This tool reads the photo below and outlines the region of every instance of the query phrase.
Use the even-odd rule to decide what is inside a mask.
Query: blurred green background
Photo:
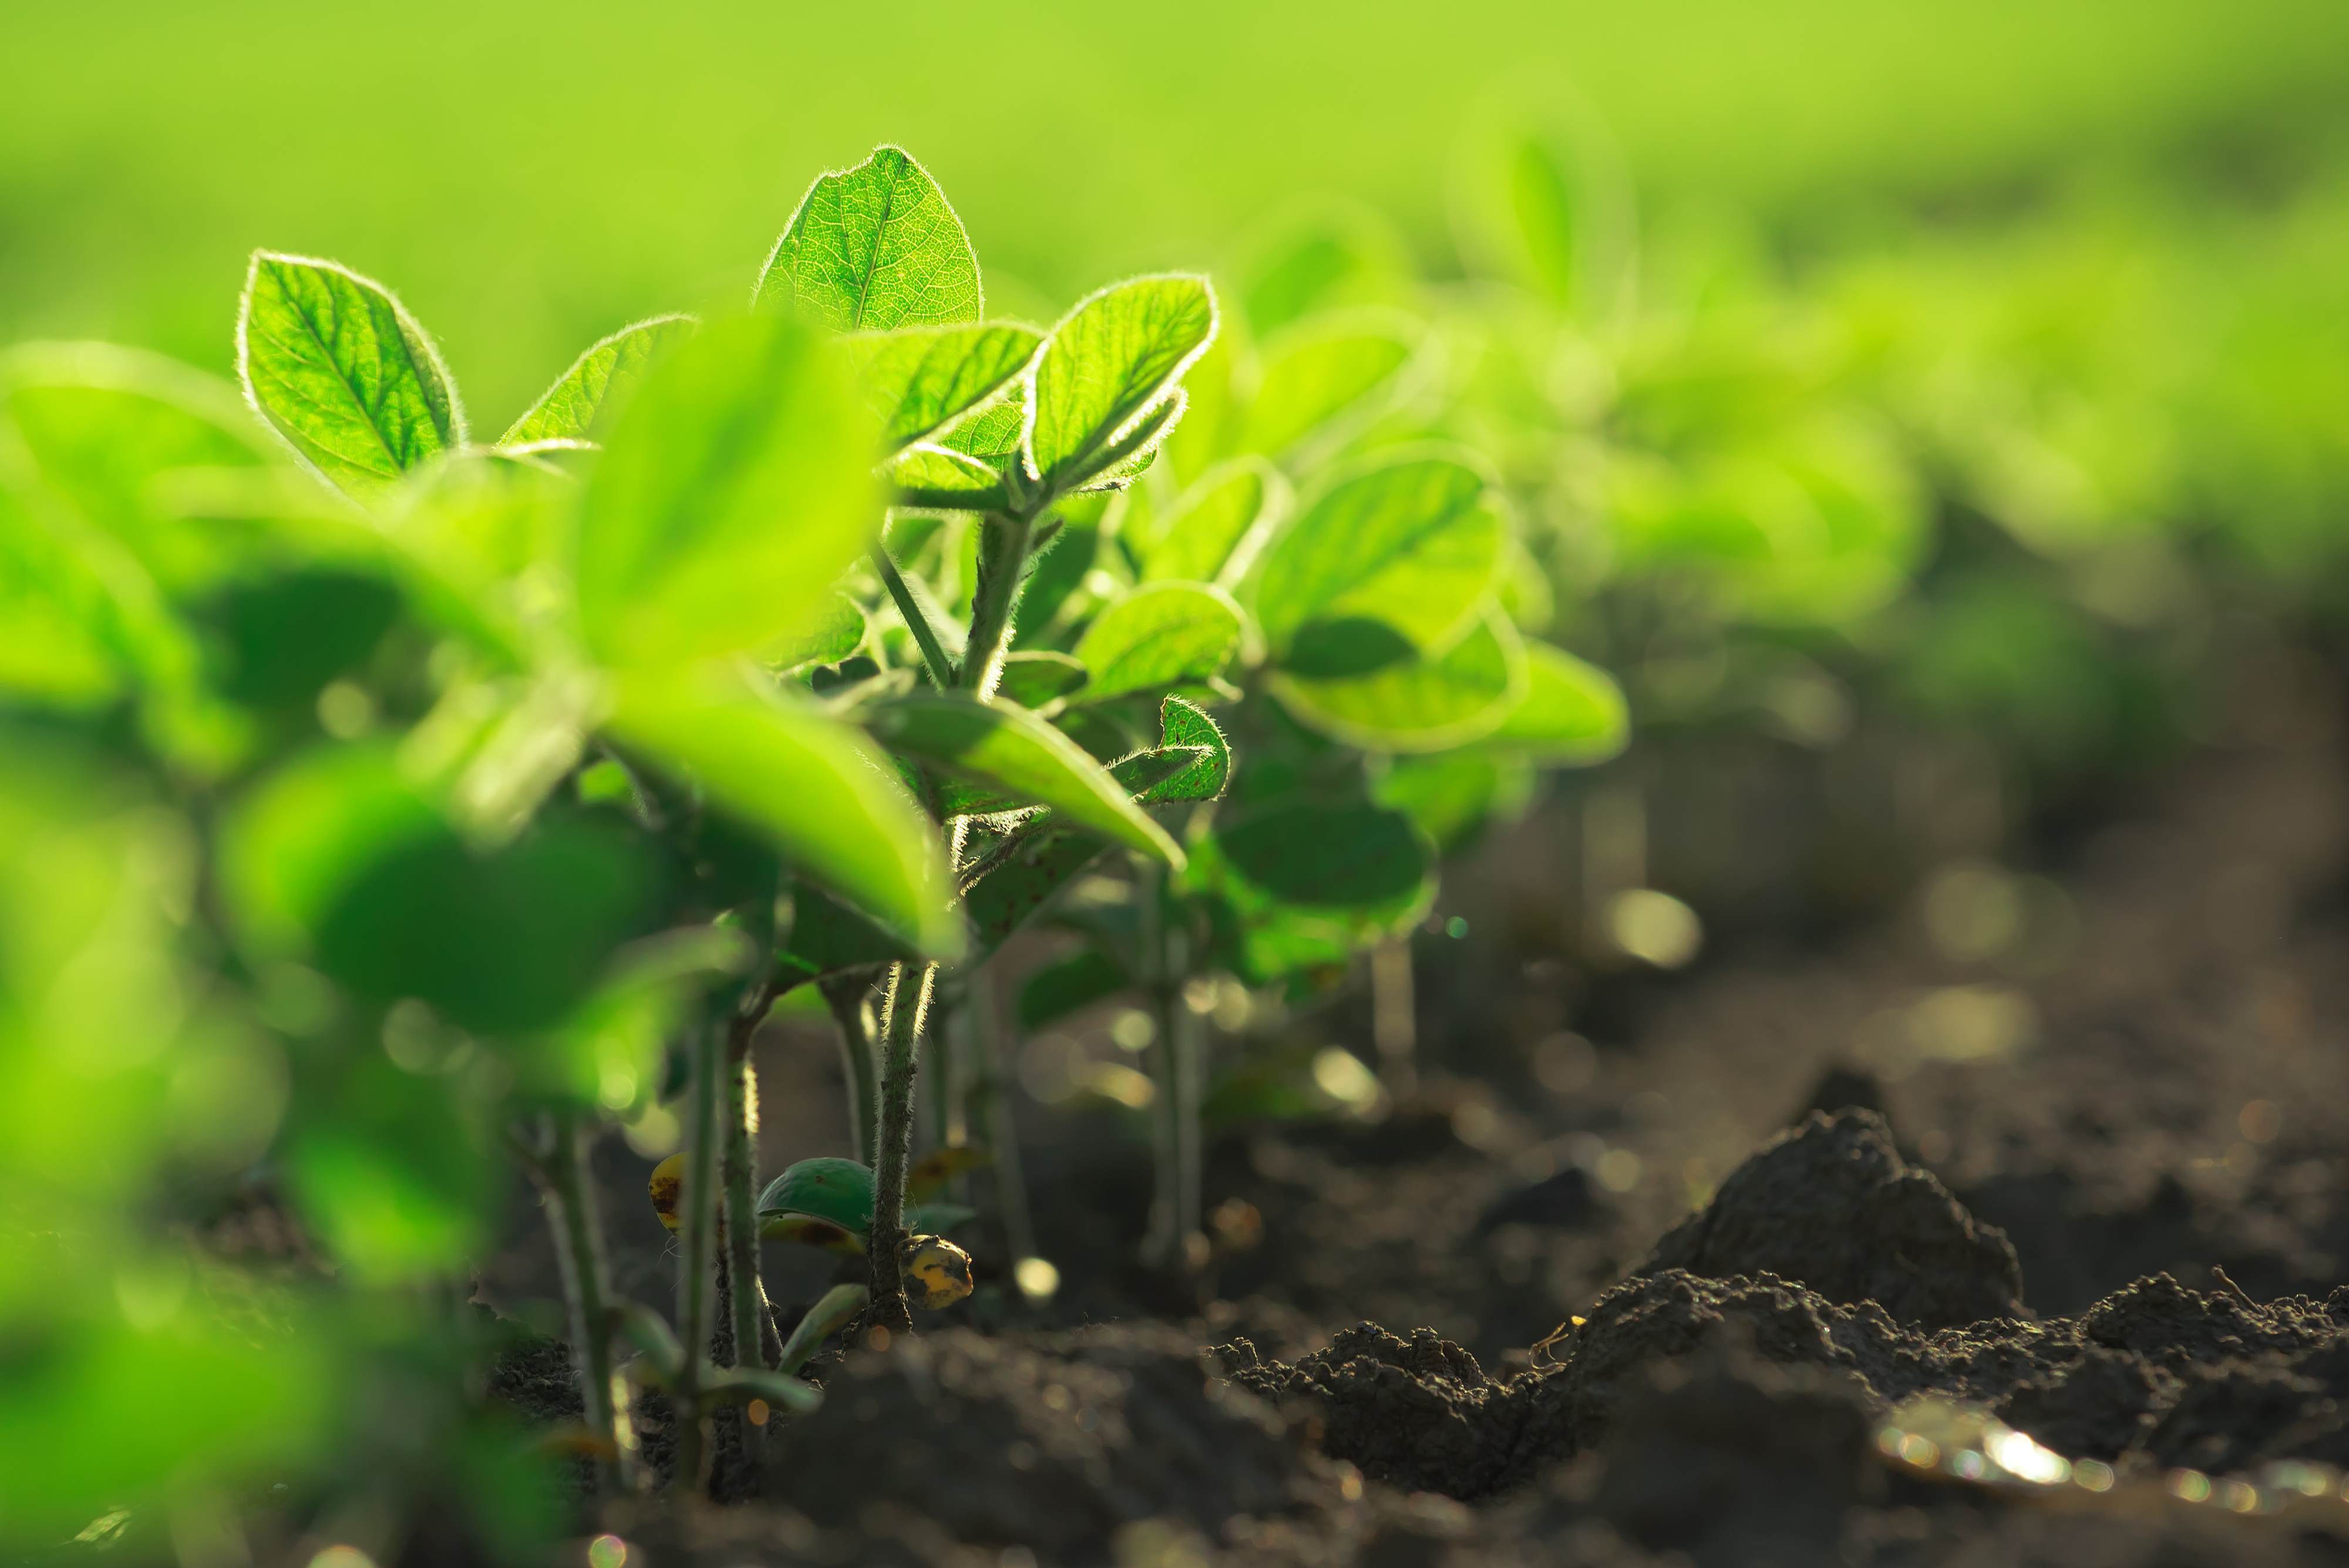
[[[1506,0],[1303,7],[1213,0],[1181,7],[912,3],[885,10],[697,0],[652,8],[594,0],[562,7],[426,0],[392,7],[269,0],[0,6],[0,341],[37,334],[111,337],[224,369],[243,253],[255,244],[333,255],[393,284],[440,335],[482,420],[502,423],[585,341],[627,318],[741,291],[810,177],[888,139],[908,144],[955,193],[1002,304],[1040,309],[1121,268],[1216,262],[1251,222],[1299,191],[1355,193],[1395,214],[1433,268],[1450,265],[1444,190],[1460,126],[1483,95],[1570,79],[1621,141],[1651,213],[1723,204],[1757,208],[1790,238],[1847,229],[1896,202],[1943,213],[2003,209],[2095,171],[2159,164],[2254,195],[2329,159],[2349,118],[2349,8],[2333,0],[1979,0],[1933,5],[1848,0],[1670,0],[1638,7]]]

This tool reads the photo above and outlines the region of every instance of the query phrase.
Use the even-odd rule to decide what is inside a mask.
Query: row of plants
[[[1201,1259],[1203,1122],[1293,1008],[1344,993],[1371,951],[1391,975],[1434,904],[1439,857],[1625,744],[1627,706],[1655,738],[1760,729],[1819,753],[1879,721],[1984,728],[2056,775],[2139,754],[2114,714],[2183,723],[2157,696],[2232,604],[2323,611],[2349,448],[2334,343],[2343,206],[2323,193],[2213,233],[2133,206],[1988,239],[1928,235],[1793,266],[1734,231],[1649,240],[1601,137],[1488,129],[1460,198],[1466,276],[1432,283],[1375,216],[1321,206],[1270,226],[1219,277],[1150,275],[1102,289],[1047,327],[990,317],[969,240],[929,175],[894,148],[812,185],[737,317],[644,320],[593,346],[495,440],[475,430],[432,338],[388,289],[330,262],[256,254],[236,330],[238,386],[129,349],[34,344],[0,359],[1,1069],[17,1118],[0,1151],[17,1203],[0,1255],[0,1314],[26,1374],[0,1400],[11,1539],[391,1538],[441,1497],[508,1544],[556,1527],[529,1450],[478,1385],[509,1332],[463,1303],[517,1165],[538,1183],[563,1269],[585,1447],[614,1490],[648,1485],[646,1429],[690,1492],[722,1419],[746,1440],[821,1397],[795,1373],[832,1333],[895,1334],[972,1286],[949,1182],[984,1192],[1009,1238],[981,1274],[1032,1255],[999,1026],[1041,1031],[1117,998],[1147,1018],[1155,1201],[1138,1251],[1174,1275]],[[761,1180],[751,1037],[775,1008],[806,1004],[833,1021],[852,1106],[846,1147]],[[652,1196],[679,1240],[669,1312],[614,1295],[589,1159],[599,1137],[667,1105],[682,1131]],[[759,1277],[764,1239],[862,1254],[868,1276],[778,1325]],[[1218,1025],[1217,996],[1253,992],[1251,1030]]]
[[[300,1457],[403,1446],[391,1461],[309,1475],[278,1525],[360,1510],[357,1492],[465,1487],[492,1511],[530,1496],[447,1435],[485,1422],[457,1375],[489,1330],[460,1306],[512,1158],[540,1184],[562,1267],[587,1447],[613,1488],[641,1486],[640,1396],[657,1392],[683,1490],[707,1476],[711,1421],[738,1407],[786,1417],[821,1397],[793,1372],[853,1316],[872,1344],[909,1328],[907,1281],[933,1305],[968,1292],[970,1259],[937,1234],[960,1210],[913,1206],[916,1070],[959,1081],[933,1001],[1081,877],[1083,958],[1039,979],[1073,997],[1133,988],[1161,1018],[1160,1200],[1147,1251],[1179,1270],[1198,1228],[1198,981],[1332,969],[1423,915],[1434,849],[1368,759],[1474,750],[1495,765],[1600,756],[1621,743],[1622,706],[1603,674],[1520,633],[1506,594],[1516,529],[1491,474],[1454,445],[1346,454],[1345,431],[1391,377],[1349,337],[1218,406],[1171,459],[1220,309],[1206,278],[1168,274],[1111,286],[1045,328],[985,317],[978,265],[953,209],[911,158],[891,148],[812,185],[736,318],[641,321],[593,346],[496,440],[481,440],[431,337],[387,288],[329,261],[256,254],[235,338],[242,390],[135,352],[79,344],[17,349],[3,369],[14,832],[10,991],[19,1106],[144,1111],[57,1121],[18,1148],[36,1230],[11,1249],[10,1324],[44,1348],[12,1423],[60,1410],[88,1428],[5,1482],[13,1530],[177,1531],[188,1508],[229,1529],[249,1504],[187,1476],[185,1437],[202,1427],[210,1477],[300,1472]],[[838,1019],[861,1158],[804,1160],[761,1188],[750,1038],[776,1002],[804,986]],[[614,1297],[589,1159],[598,1136],[674,1089],[683,1136],[653,1195],[680,1240],[674,1313]],[[331,1274],[240,1268],[155,1226],[154,1197],[197,1176],[219,1194],[259,1173]],[[777,1235],[864,1252],[871,1272],[779,1334],[760,1282],[759,1241]],[[120,1390],[152,1379],[159,1444],[109,1451]],[[86,1299],[150,1267],[179,1282],[109,1313]],[[69,1134],[110,1176],[92,1185],[43,1157]],[[442,1366],[437,1406],[408,1376],[419,1355]],[[934,1148],[932,1179],[970,1156]],[[270,1209],[225,1204],[230,1229]]]

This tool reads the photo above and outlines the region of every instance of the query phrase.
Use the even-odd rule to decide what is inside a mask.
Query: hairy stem
[[[750,1044],[768,1003],[762,994],[750,1012],[736,1015],[728,1029],[725,1078],[729,1099],[721,1167],[724,1214],[720,1233],[725,1246],[735,1365],[765,1366],[780,1348],[780,1337],[771,1315],[761,1277],[756,1204],[757,1197],[756,1144],[759,1116],[757,1079],[750,1055]]]
[[[884,1045],[880,1071],[881,1115],[874,1161],[875,1203],[867,1245],[872,1274],[872,1294],[866,1326],[899,1333],[910,1331],[911,1322],[901,1271],[906,1175],[909,1163],[919,1037],[936,966],[898,965],[892,971],[883,1009]]]
[[[598,1463],[599,1482],[605,1488],[634,1489],[636,1444],[625,1384],[615,1381],[609,1318],[611,1297],[608,1264],[588,1158],[595,1135],[586,1117],[574,1110],[555,1113],[550,1144],[532,1150],[528,1163],[541,1188],[549,1218],[568,1315],[570,1337],[587,1428],[610,1456]]]
[[[849,1097],[853,1158],[870,1166],[874,1161],[879,1112],[878,1086],[868,1000],[873,986],[866,975],[834,976],[819,982],[819,987],[833,1017],[839,1036]]]
[[[897,965],[891,971],[885,1007],[878,1134],[874,1154],[875,1201],[867,1243],[874,1283],[866,1324],[896,1333],[910,1331],[911,1322],[902,1278],[905,1191],[910,1152],[920,1036],[937,974],[936,966]],[[972,617],[957,685],[982,699],[992,695],[1000,676],[1034,527],[1034,513],[987,514],[980,525]],[[957,817],[948,826],[948,862],[959,868],[968,837],[968,820]]]
[[[713,1328],[713,1290],[719,1216],[719,1116],[730,1023],[701,1028],[694,1038],[685,1141],[687,1154],[680,1191],[683,1244],[679,1262],[678,1324],[684,1349],[683,1366],[672,1393],[677,1433],[677,1482],[683,1496],[700,1490],[706,1482],[709,1426],[698,1408],[703,1368],[708,1360]]]

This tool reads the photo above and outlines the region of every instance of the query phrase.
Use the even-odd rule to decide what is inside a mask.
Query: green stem
[[[725,1246],[735,1365],[764,1366],[771,1351],[780,1349],[780,1338],[768,1310],[761,1275],[756,1204],[757,1189],[756,1143],[759,1116],[757,1080],[750,1054],[750,1044],[770,1002],[764,993],[753,999],[753,1011],[736,1016],[729,1025],[725,1073],[729,1102],[720,1172],[725,1214],[720,1234]]]
[[[625,1384],[615,1380],[609,1322],[611,1294],[608,1266],[588,1157],[595,1137],[587,1118],[574,1110],[555,1113],[550,1147],[530,1148],[529,1168],[540,1185],[547,1210],[569,1319],[569,1333],[587,1428],[612,1457],[598,1463],[599,1480],[607,1489],[632,1490],[635,1480],[635,1439]]]
[[[959,987],[942,981],[935,986],[922,1046],[927,1085],[927,1129],[932,1150],[943,1148],[954,1141],[955,1099],[963,1078],[958,1052],[962,1006]]]
[[[880,1082],[880,1114],[874,1155],[875,1202],[867,1244],[873,1283],[867,1326],[908,1333],[912,1325],[902,1278],[905,1201],[918,1060],[918,1043],[937,975],[937,966],[897,965],[887,983]],[[1034,528],[1035,512],[988,514],[981,522],[970,628],[956,684],[983,699],[991,695],[1000,677]],[[948,826],[948,863],[960,867],[968,837],[968,820],[957,817]]]
[[[969,1057],[977,1077],[966,1119],[986,1130],[1007,1244],[1014,1262],[1037,1255],[1035,1234],[1021,1164],[1010,1093],[1011,1075],[1010,1049],[1016,1036],[999,1028],[993,971],[982,966],[969,980],[967,1004],[970,1025]]]
[[[958,685],[982,697],[991,696],[999,680],[1034,525],[1032,514],[990,514],[981,523],[971,622]]]
[[[877,540],[871,546],[871,560],[918,647],[934,683],[943,690],[957,684],[957,668],[924,609],[883,543]]]
[[[884,1006],[884,1044],[880,1074],[881,1114],[874,1163],[875,1202],[867,1247],[872,1276],[872,1295],[866,1324],[895,1333],[910,1332],[911,1321],[902,1277],[905,1184],[910,1158],[918,1039],[936,966],[899,965],[892,970]]]
[[[713,1291],[719,1203],[719,1109],[730,1022],[727,1025],[705,1026],[695,1033],[685,1142],[687,1156],[679,1197],[683,1218],[683,1241],[679,1265],[678,1322],[684,1350],[683,1365],[672,1394],[677,1438],[676,1481],[683,1497],[698,1491],[706,1485],[709,1427],[699,1408],[702,1376],[713,1332]]]
[[[830,977],[818,984],[835,1022],[841,1044],[844,1074],[849,1094],[853,1158],[872,1165],[876,1146],[879,1102],[871,1017],[867,1005],[873,984],[865,974]]]

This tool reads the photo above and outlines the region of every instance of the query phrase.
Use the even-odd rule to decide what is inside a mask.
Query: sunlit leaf
[[[1143,579],[1212,582],[1228,587],[1245,574],[1260,545],[1287,512],[1291,500],[1286,478],[1262,460],[1242,460],[1212,471],[1189,488],[1162,517],[1151,518],[1142,537],[1127,536],[1140,560]]]
[[[960,221],[931,176],[904,150],[884,145],[859,165],[820,176],[807,192],[763,269],[753,296],[755,306],[781,307],[835,331],[885,331],[903,327],[976,321],[983,312],[978,261]]]
[[[1083,827],[1179,867],[1183,854],[1163,829],[1139,808],[1102,765],[1049,723],[1019,707],[978,700],[963,692],[918,691],[873,705],[863,716],[874,734],[890,746],[956,774],[998,786],[1016,798],[1050,806],[1068,825]]]
[[[499,441],[505,446],[552,441],[584,441],[594,438],[625,401],[658,355],[693,333],[698,322],[688,315],[667,315],[635,323],[604,338],[585,351]]]
[[[1053,490],[1073,488],[1109,466],[1118,449],[1175,394],[1185,371],[1211,344],[1217,326],[1215,296],[1206,278],[1183,274],[1139,278],[1112,286],[1084,299],[1054,327],[1027,379],[1027,421],[1022,449],[1028,479]]]
[[[1484,747],[1519,753],[1541,763],[1579,765],[1600,762],[1619,753],[1627,742],[1629,725],[1625,699],[1619,687],[1607,672],[1547,644],[1531,641],[1526,645],[1527,682],[1524,697],[1479,743]]]
[[[1305,628],[1313,622],[1361,618],[1382,622],[1419,647],[1438,646],[1479,613],[1498,579],[1507,532],[1498,503],[1481,472],[1450,457],[1428,456],[1385,462],[1343,480],[1314,501],[1271,541],[1247,586],[1247,597],[1277,656]]]
[[[852,729],[781,694],[764,697],[738,681],[714,675],[708,679],[629,680],[618,690],[613,730],[665,767],[698,782],[715,800],[766,835],[792,862],[928,955],[947,960],[958,955],[965,944],[936,826],[916,806],[886,761]]]
[[[238,370],[254,405],[301,456],[337,486],[363,499],[376,495],[409,470],[466,441],[466,422],[453,382],[428,335],[385,287],[334,263],[260,250],[252,259],[237,329]]]
[[[868,405],[882,422],[884,449],[892,455],[928,437],[1007,386],[1025,366],[1043,339],[1040,331],[1024,325],[992,323],[905,328],[850,337],[846,345]]]
[[[833,579],[877,536],[882,512],[870,468],[875,425],[857,399],[839,349],[786,315],[767,315],[711,324],[662,358],[617,422],[583,498],[575,572],[580,618],[590,649],[614,667],[650,667],[767,648],[810,631],[823,614]]]
[[[1200,684],[1219,674],[1239,650],[1246,632],[1244,616],[1227,593],[1201,583],[1167,582],[1147,585],[1114,601],[1092,620],[1073,651],[1091,675],[1084,699],[1090,701],[1170,687]]]
[[[1311,440],[1334,441],[1390,410],[1407,390],[1421,359],[1424,330],[1408,317],[1384,313],[1347,313],[1302,323],[1265,346],[1261,370],[1239,440],[1244,451],[1279,455]]]
[[[1492,734],[1526,690],[1526,659],[1521,639],[1505,618],[1491,614],[1447,649],[1429,655],[1411,649],[1357,671],[1321,674],[1283,670],[1273,680],[1274,693],[1299,722],[1354,745],[1377,751],[1425,752],[1463,744]]]

